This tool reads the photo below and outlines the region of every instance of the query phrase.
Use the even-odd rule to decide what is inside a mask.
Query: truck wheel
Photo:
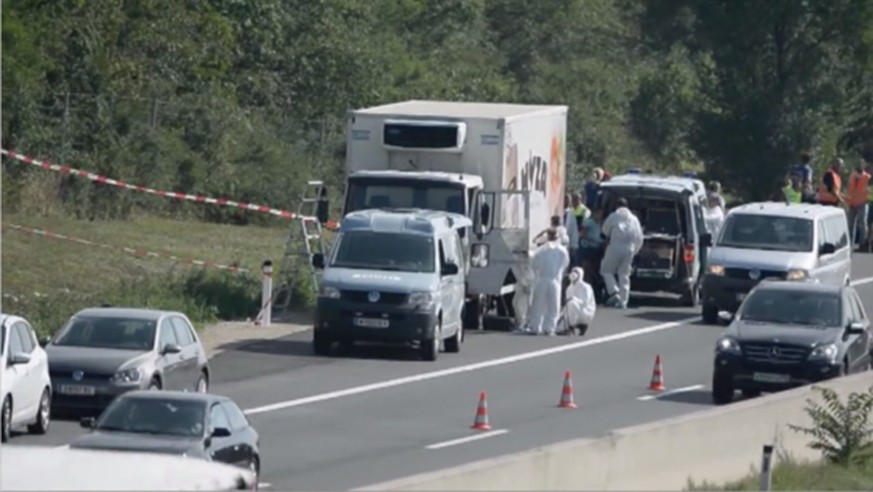
[[[719,310],[717,306],[710,305],[704,304],[702,308],[702,319],[705,324],[714,325],[718,324],[719,320]]]
[[[314,332],[313,337],[313,352],[317,355],[323,356],[330,355],[331,350],[333,344],[331,340],[323,335],[319,335],[318,332]]]
[[[731,403],[733,401],[734,393],[734,389],[731,381],[727,378],[716,375],[713,377],[712,392],[712,396],[713,402],[717,405],[723,405]]]

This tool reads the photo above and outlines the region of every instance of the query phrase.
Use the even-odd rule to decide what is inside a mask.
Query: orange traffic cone
[[[574,401],[573,389],[572,385],[571,372],[567,371],[565,374],[560,400],[558,406],[560,408],[578,408]]]
[[[477,430],[492,430],[489,422],[487,401],[485,392],[481,392],[480,395],[475,417],[474,423],[470,428]]]
[[[660,355],[657,355],[655,361],[652,378],[649,387],[650,391],[660,392],[666,390],[664,383],[663,370]]]

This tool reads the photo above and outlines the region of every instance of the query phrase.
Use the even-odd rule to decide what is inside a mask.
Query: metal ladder
[[[317,217],[318,206],[320,202],[326,198],[326,189],[322,181],[308,181],[297,208],[297,217],[292,221],[283,256],[272,295],[273,299],[272,310],[274,316],[279,316],[287,311],[291,307],[293,295],[299,276],[304,274],[301,269],[308,268],[313,294],[317,296],[319,288],[320,273],[312,264],[312,256],[317,253],[325,254],[326,248],[322,232],[322,225]]]

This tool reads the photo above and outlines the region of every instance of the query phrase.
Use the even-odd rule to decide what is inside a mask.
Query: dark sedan
[[[760,284],[752,290],[741,306],[738,313],[717,344],[715,354],[712,388],[713,401],[718,404],[730,403],[737,389],[747,396],[800,386],[873,368],[873,337],[870,333],[870,322],[857,292],[853,287],[794,281],[768,281]]]
[[[212,394],[185,392],[136,390],[118,397],[96,420],[90,417],[82,419],[81,424],[92,431],[73,440],[69,447],[76,449],[147,452],[177,455],[229,464],[245,468],[258,475],[260,470],[259,436],[238,406],[228,398]]]

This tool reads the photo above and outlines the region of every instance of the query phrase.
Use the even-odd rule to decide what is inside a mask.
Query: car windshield
[[[465,203],[464,186],[419,179],[405,179],[354,178],[350,180],[348,196],[345,213],[347,214],[358,210],[380,208],[417,208],[450,212],[460,214],[465,214]]]
[[[813,220],[765,215],[741,214],[731,214],[725,223],[717,245],[726,247],[763,250],[798,252],[813,252]]]
[[[202,401],[153,398],[122,397],[115,400],[103,413],[95,425],[95,429],[108,432],[123,432],[186,437],[203,437],[205,430],[206,403]]]
[[[414,234],[373,232],[367,231],[353,231],[341,234],[335,255],[330,266],[342,268],[355,268],[394,271],[417,272],[435,272],[434,242],[432,237]]]
[[[841,309],[841,297],[836,294],[817,292],[789,290],[768,289],[755,292],[745,301],[739,319],[748,322],[757,322],[775,324],[798,325],[818,328],[841,327],[842,314]]]
[[[156,321],[152,320],[115,317],[87,317],[79,316],[70,320],[57,339],[53,341],[53,345],[64,346],[89,347],[128,350],[147,351],[153,348],[156,329]]]

